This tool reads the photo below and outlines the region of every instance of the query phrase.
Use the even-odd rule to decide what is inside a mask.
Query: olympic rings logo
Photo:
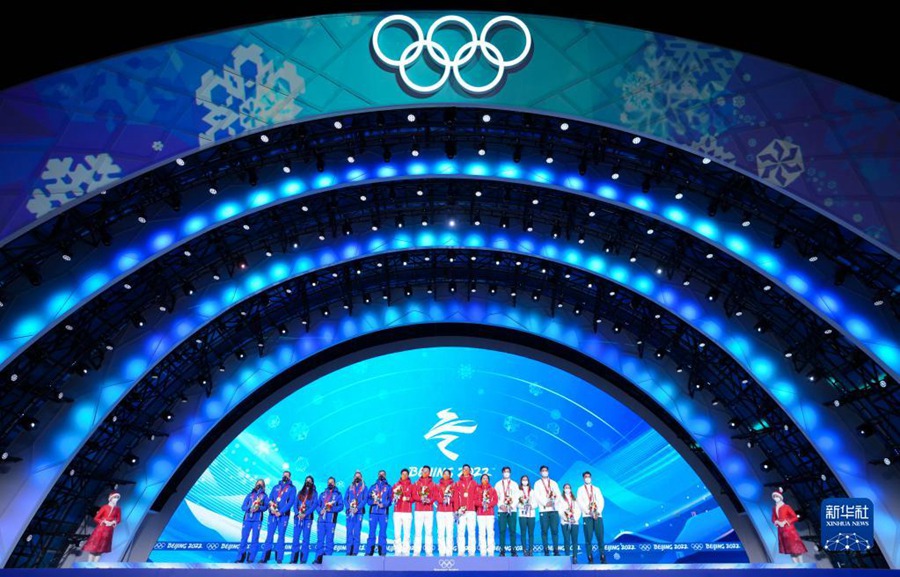
[[[439,567],[443,569],[449,569],[455,566],[455,561],[452,559],[441,559],[438,563]]]
[[[531,53],[532,37],[526,25],[518,18],[508,15],[496,16],[487,23],[478,35],[472,23],[459,15],[446,15],[436,20],[425,33],[416,21],[409,16],[397,14],[386,17],[380,21],[373,32],[372,47],[377,58],[386,66],[398,69],[400,77],[407,88],[419,94],[428,95],[437,91],[448,81],[452,73],[457,84],[466,92],[476,95],[483,95],[491,92],[502,82],[507,69],[513,69],[522,64]],[[494,28],[503,25],[518,28],[524,36],[524,46],[520,54],[511,60],[505,59],[500,49],[487,39]],[[398,59],[387,57],[379,43],[379,37],[384,29],[393,26],[409,28],[415,38],[401,53]],[[473,85],[462,78],[461,69],[472,61],[479,52],[496,70],[494,78],[485,85]],[[408,70],[422,55],[427,50],[427,55],[438,68],[442,69],[440,78],[434,83],[427,85],[418,84],[409,77]],[[446,48],[434,41],[434,34],[444,26],[459,26],[466,32],[469,38],[452,57]]]

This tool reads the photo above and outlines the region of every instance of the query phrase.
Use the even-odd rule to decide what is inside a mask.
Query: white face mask
[[[504,479],[509,479],[510,477],[510,473],[508,472],[503,472],[502,476],[503,476]]]
[[[527,487],[529,483],[527,480],[523,480],[521,483],[523,487]]]
[[[586,485],[590,485],[592,481],[593,480],[589,477],[585,477],[584,480],[584,481]]]
[[[547,471],[542,471],[541,473],[541,477],[544,478],[548,478],[549,476],[549,472]]]
[[[567,495],[571,494],[571,489],[567,488],[565,488],[564,491]]]

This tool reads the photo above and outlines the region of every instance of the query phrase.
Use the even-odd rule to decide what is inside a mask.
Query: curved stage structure
[[[751,564],[738,570],[766,569],[779,557],[769,494],[777,488],[800,513],[799,531],[818,567],[900,568],[900,386],[900,276],[897,180],[899,175],[897,103],[809,73],[737,52],[664,35],[566,18],[480,12],[422,12],[326,15],[276,22],[180,40],[63,71],[0,92],[8,151],[0,160],[0,293],[1,471],[0,558],[8,569],[72,566],[106,492],[121,492],[122,518],[106,560],[143,572],[166,525],[218,455],[275,402],[358,360],[434,344],[517,352],[585,380],[634,411],[692,469],[731,528]],[[856,552],[829,546],[825,499],[867,499],[872,508],[872,546]]]

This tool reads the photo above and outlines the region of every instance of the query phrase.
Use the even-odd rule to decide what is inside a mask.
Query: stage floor
[[[321,577],[350,571],[377,572],[395,576],[412,573],[456,572],[458,577],[473,577],[484,572],[528,573],[534,571],[552,571],[573,576],[595,571],[603,573],[604,577],[636,577],[651,571],[688,571],[691,577],[750,577],[778,571],[800,571],[808,577],[824,577],[836,570],[817,568],[812,564],[655,564],[651,565],[583,564],[572,565],[567,558],[455,557],[325,557],[321,565],[311,564],[300,565],[268,563],[244,564],[110,563],[77,563],[70,569],[62,569],[69,574],[101,571],[108,577],[139,577],[189,577],[213,577],[220,571],[254,571],[281,572],[314,571]],[[863,576],[868,577],[896,577],[898,573],[887,570],[859,570],[841,569],[841,577]],[[42,571],[53,571],[58,573],[61,569],[5,570],[4,577],[11,576],[20,571],[31,577]]]

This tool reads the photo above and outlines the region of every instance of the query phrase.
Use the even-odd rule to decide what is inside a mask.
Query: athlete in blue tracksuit
[[[259,535],[263,514],[267,510],[269,500],[265,488],[265,483],[264,479],[258,479],[254,488],[244,499],[242,506],[244,512],[242,525],[241,540],[238,552],[239,556],[236,562],[241,563],[245,562],[254,563],[259,547]],[[250,538],[249,551],[248,555],[248,538]]]
[[[376,533],[379,553],[382,557],[386,554],[387,514],[392,502],[392,487],[386,480],[386,472],[382,469],[378,474],[378,479],[376,483],[369,487],[366,502],[369,507],[369,528],[366,556],[374,555],[376,543]]]
[[[292,545],[292,556],[291,563],[306,563],[310,547],[310,535],[318,496],[313,477],[308,475],[299,491],[294,506],[294,527]],[[302,536],[302,545],[299,544]]]
[[[367,496],[367,488],[363,480],[361,471],[357,470],[352,483],[345,493],[344,499],[345,503],[346,521],[347,540],[346,544],[347,548],[346,555],[351,556],[357,554],[360,546],[360,538],[363,516],[365,512],[365,508]]]
[[[332,555],[334,547],[334,535],[337,522],[338,514],[343,508],[343,500],[340,492],[336,487],[335,477],[328,477],[327,486],[319,495],[316,508],[318,515],[317,530],[316,563],[321,565],[324,555]]]
[[[263,545],[264,557],[262,562],[266,563],[270,559],[273,546],[273,540],[277,531],[278,539],[274,546],[276,561],[282,564],[285,547],[284,539],[290,517],[291,510],[296,500],[296,489],[292,483],[290,471],[284,471],[282,479],[273,489],[269,496],[269,511],[266,540]]]

